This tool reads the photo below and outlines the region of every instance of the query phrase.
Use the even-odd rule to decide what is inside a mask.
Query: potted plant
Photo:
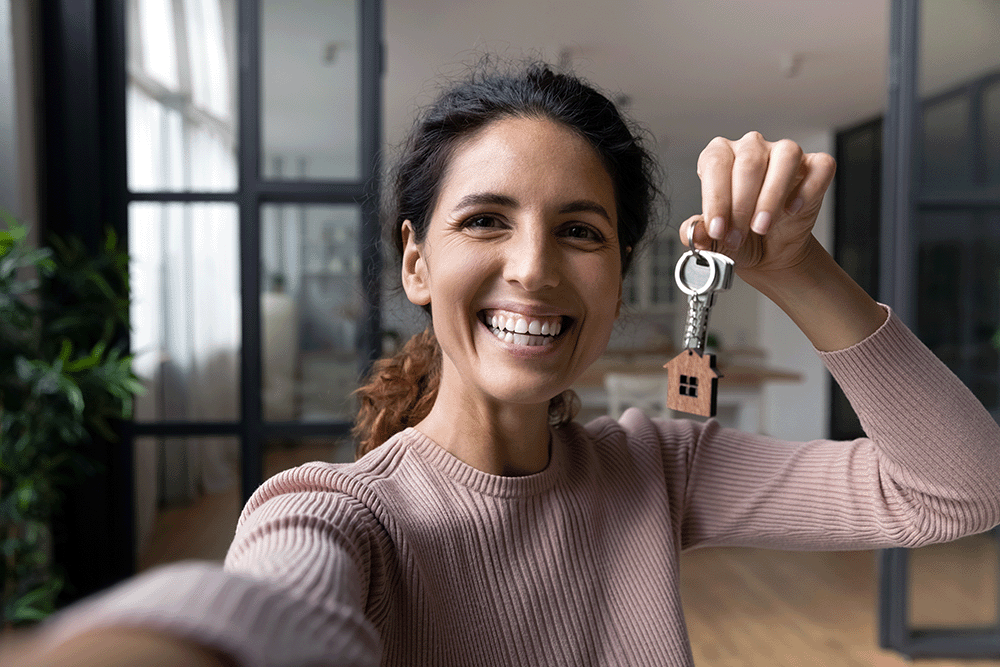
[[[3,595],[0,629],[36,622],[54,611],[64,580],[52,558],[52,520],[62,503],[64,491],[96,468],[80,451],[89,440],[115,441],[114,420],[131,416],[134,395],[142,390],[120,338],[128,323],[128,258],[110,231],[102,250],[90,253],[80,241],[52,238],[48,248],[32,248],[27,241],[27,228],[0,211],[0,585]]]

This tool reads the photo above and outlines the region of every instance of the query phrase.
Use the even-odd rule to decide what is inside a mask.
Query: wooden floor
[[[1000,667],[1000,660],[909,660],[876,647],[876,554],[870,551],[813,553],[717,548],[684,553],[681,565],[681,587],[696,664],[702,667],[801,667],[805,666],[944,667]],[[983,535],[911,552],[912,599],[911,615],[914,625],[926,626],[997,624],[997,577],[1000,572],[996,543]],[[150,545],[140,557],[141,568],[185,558],[223,559],[241,509],[237,490],[227,493],[204,496],[189,506],[161,511]],[[272,450],[266,456],[266,475],[306,461],[342,459],[351,453],[328,442],[306,448]]]

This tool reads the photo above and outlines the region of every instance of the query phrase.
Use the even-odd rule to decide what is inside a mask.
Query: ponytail
[[[360,458],[390,438],[394,434],[418,423],[428,415],[437,395],[441,372],[441,349],[432,330],[429,326],[425,331],[412,337],[394,357],[377,360],[368,377],[368,382],[355,391],[359,401],[359,410],[353,431],[356,441],[356,457]]]

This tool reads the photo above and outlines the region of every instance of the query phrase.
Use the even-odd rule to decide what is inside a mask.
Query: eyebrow
[[[464,196],[456,205],[455,210],[477,206],[490,205],[514,208],[518,207],[519,203],[516,199],[505,195],[489,192],[475,193]],[[583,212],[589,212],[597,214],[603,217],[611,223],[611,216],[603,206],[592,200],[581,199],[570,202],[560,208],[559,213],[563,214]]]
[[[455,207],[455,210],[486,205],[490,205],[514,208],[518,207],[518,202],[514,198],[504,195],[488,192],[474,193],[464,196]]]
[[[596,202],[589,200],[577,200],[567,204],[560,209],[560,214],[584,212],[591,212],[599,215],[603,217],[610,223],[611,217],[607,210],[601,205]]]

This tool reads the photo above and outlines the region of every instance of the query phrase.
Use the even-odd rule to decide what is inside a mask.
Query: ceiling
[[[384,17],[387,64],[384,91],[386,140],[397,143],[411,122],[416,107],[431,101],[438,81],[463,74],[469,63],[488,53],[515,59],[533,55],[565,64],[614,96],[627,96],[630,115],[647,128],[666,162],[692,162],[702,146],[716,134],[735,137],[755,128],[770,138],[806,136],[862,122],[883,112],[886,94],[889,4],[887,0],[620,0],[510,0],[489,2],[461,0],[385,0]],[[1000,0],[926,0],[924,88],[930,91],[1000,64]]]

